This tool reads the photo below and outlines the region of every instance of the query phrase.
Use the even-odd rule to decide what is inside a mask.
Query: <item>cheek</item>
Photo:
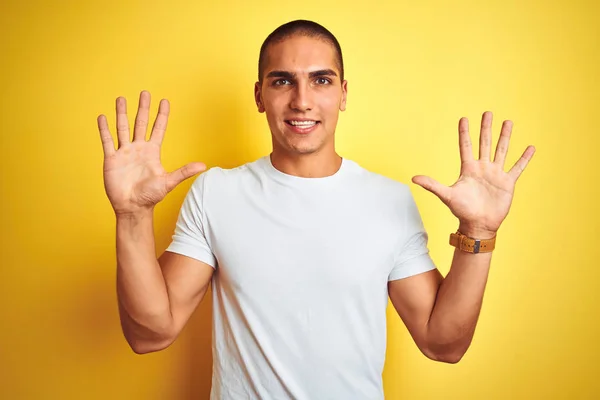
[[[336,95],[337,96],[331,96],[323,97],[321,104],[322,110],[326,113],[329,118],[337,118],[338,113],[340,107],[341,97]]]
[[[268,124],[272,131],[277,132],[283,129],[284,123],[281,117],[283,112],[279,103],[271,102],[265,105],[265,112],[267,119]]]
[[[267,112],[273,115],[281,112],[285,108],[286,102],[285,96],[280,95],[278,96],[270,96],[264,98],[264,104],[266,112]]]
[[[330,109],[338,109],[341,102],[342,97],[340,92],[336,90],[331,90],[330,93],[325,94],[321,97],[322,99],[321,104],[329,110]]]

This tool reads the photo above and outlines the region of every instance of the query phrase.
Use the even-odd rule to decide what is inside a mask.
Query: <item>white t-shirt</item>
[[[305,178],[288,175],[274,168],[268,155],[253,162],[231,169],[212,168],[196,178],[184,201],[168,251],[185,255],[213,266],[215,270],[212,281],[213,311],[213,371],[211,399],[293,399],[304,400],[327,399],[383,399],[382,375],[386,346],[386,309],[388,302],[387,282],[435,269],[427,248],[427,234],[408,186],[367,170],[345,158],[335,175],[322,178]]]

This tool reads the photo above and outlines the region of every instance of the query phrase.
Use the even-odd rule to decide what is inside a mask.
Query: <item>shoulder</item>
[[[213,192],[216,190],[225,190],[238,188],[248,182],[259,178],[264,171],[262,157],[260,159],[234,167],[228,168],[217,166],[211,167],[196,178],[192,185],[194,190],[205,192]]]
[[[394,179],[390,177],[370,170],[351,160],[347,160],[350,168],[354,174],[356,183],[365,191],[379,197],[386,197],[396,201],[399,199],[408,199],[412,197],[412,193],[408,184]]]
[[[367,213],[376,221],[380,221],[382,226],[388,227],[391,235],[400,234],[405,231],[408,224],[412,224],[412,220],[417,220],[419,215],[413,194],[410,185],[382,174],[368,170],[360,166],[356,163],[352,162],[352,168],[355,172],[353,180],[353,193],[358,202],[363,206],[363,211]]]

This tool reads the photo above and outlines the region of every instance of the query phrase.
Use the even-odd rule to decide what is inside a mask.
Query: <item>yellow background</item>
[[[372,170],[409,184],[412,175],[426,174],[450,185],[458,174],[457,123],[461,116],[470,117],[472,138],[476,144],[481,113],[493,110],[495,141],[504,118],[515,122],[507,168],[530,143],[537,147],[537,154],[519,181],[512,209],[500,232],[482,312],[472,346],[459,365],[436,364],[420,354],[393,309],[389,309],[389,343],[384,379],[387,399],[600,399],[599,223],[600,67],[600,5],[593,1],[380,2],[317,1],[293,2],[115,1],[81,2],[4,1],[0,7],[1,79],[0,113],[2,252],[0,355],[0,399],[206,399],[210,384],[210,300],[207,296],[178,342],[164,352],[137,357],[128,347],[120,332],[115,297],[115,220],[102,184],[102,153],[95,116],[105,112],[114,130],[114,99],[121,94],[128,98],[130,115],[134,113],[140,91],[147,88],[153,96],[153,114],[161,97],[170,99],[172,112],[163,152],[164,164],[170,171],[190,161],[204,161],[209,166],[232,167],[255,159],[270,152],[270,136],[264,116],[256,112],[252,96],[259,47],[266,36],[279,24],[298,18],[314,19],[332,30],[342,44],[349,83],[348,110],[342,114],[337,133],[338,152]],[[447,244],[448,234],[458,227],[455,218],[437,198],[411,183],[429,235],[431,254],[442,273],[447,274],[453,250]],[[157,253],[168,245],[180,205],[191,181],[187,181],[170,194],[156,211]]]

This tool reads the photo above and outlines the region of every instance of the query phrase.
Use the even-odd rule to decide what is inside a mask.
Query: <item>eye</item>
[[[283,79],[278,79],[273,82],[273,85],[275,86],[279,86],[288,85],[292,83],[287,79],[285,79],[281,78]]]
[[[324,85],[331,84],[331,80],[327,78],[321,77],[317,77],[315,81],[318,85]]]

